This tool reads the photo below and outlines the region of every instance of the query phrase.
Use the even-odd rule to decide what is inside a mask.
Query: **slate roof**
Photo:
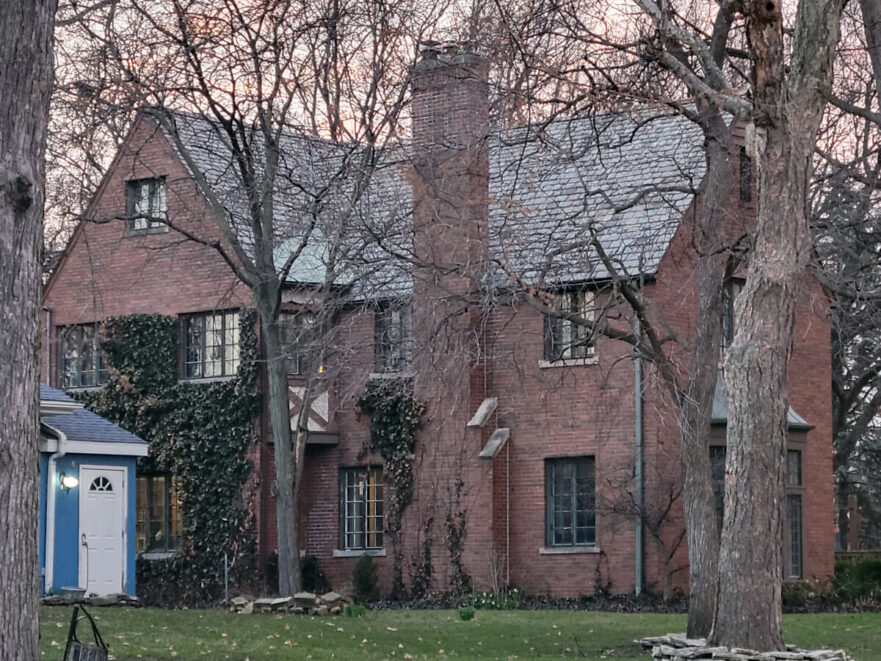
[[[681,116],[660,116],[637,111],[625,113],[607,111],[587,118],[557,120],[545,126],[530,126],[493,134],[490,143],[490,245],[493,262],[538,286],[608,278],[609,274],[587,243],[595,235],[621,274],[653,276],[705,170],[700,129]],[[335,145],[288,130],[282,137],[278,184],[275,191],[275,262],[280,265],[305,235],[311,239],[291,270],[289,280],[300,283],[323,282],[330,246],[337,246],[334,263],[346,265],[336,282],[351,284],[367,297],[405,293],[413,287],[408,260],[388,257],[390,252],[405,256],[412,250],[410,214],[413,206],[411,184],[406,180],[407,144],[385,152],[367,190],[352,204],[356,176],[334,180],[344,158],[357,167],[361,156],[358,146]],[[253,245],[244,194],[225,136],[216,123],[202,116],[174,111],[169,113],[183,145],[224,207],[244,246]],[[260,155],[259,132],[254,134],[255,151]]]
[[[42,423],[65,434],[69,441],[78,441],[112,443],[132,443],[146,445],[145,441],[115,424],[92,412],[85,409],[77,409],[71,413],[51,415],[41,415],[40,419]],[[74,403],[74,400],[61,391],[40,383],[40,399],[44,401],[65,402]]]

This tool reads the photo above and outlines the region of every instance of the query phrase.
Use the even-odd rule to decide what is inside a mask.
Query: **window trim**
[[[109,367],[101,345],[101,335],[103,331],[103,322],[97,321],[56,326],[56,382],[62,390],[76,390],[83,391],[99,389],[107,383],[109,376]],[[65,365],[66,361],[65,353],[65,342],[71,330],[76,329],[78,333],[77,354],[77,363],[83,346],[83,330],[87,327],[94,328],[91,366],[96,375],[95,383],[83,385],[67,385]],[[82,371],[78,369],[76,374],[81,375]]]
[[[168,232],[169,228],[167,221],[168,214],[167,207],[167,190],[166,175],[151,177],[144,177],[125,181],[125,226],[124,237]],[[135,213],[134,207],[136,203],[134,194],[135,188],[152,182],[158,183],[157,190],[161,191],[163,204],[158,216],[144,216]],[[146,223],[144,227],[136,227],[135,225],[139,220]],[[151,220],[155,217],[163,217],[166,222]]]
[[[387,522],[386,513],[386,491],[382,465],[371,464],[358,466],[341,466],[338,472],[339,480],[339,537],[338,548],[335,552],[335,557],[351,557],[363,555],[370,555],[383,556],[386,548],[385,527]],[[348,517],[347,506],[350,502],[347,498],[347,489],[349,485],[347,478],[349,474],[357,474],[360,470],[368,473],[367,488],[365,490],[363,503],[367,505],[370,481],[369,474],[375,471],[377,475],[377,485],[381,487],[381,499],[373,502],[381,502],[383,506],[381,515],[374,517],[381,521],[381,528],[378,532],[372,533],[368,530],[369,508],[365,506],[363,517],[363,530],[359,533],[357,531],[350,533],[347,528]],[[359,534],[363,536],[363,547],[349,547],[348,538],[350,534]],[[367,540],[369,534],[376,534],[380,536],[381,546],[367,546]],[[337,556],[336,551],[342,555]]]
[[[239,368],[241,364],[241,309],[237,308],[188,313],[179,316],[179,381],[184,382],[202,382],[200,383],[231,380],[237,378]],[[204,358],[208,346],[204,320],[213,316],[222,316],[224,325],[222,331],[223,343],[219,346],[223,347],[223,356],[219,361],[222,367],[222,374],[204,375],[204,366],[208,361]],[[194,319],[203,319],[201,344],[202,360],[191,363],[187,361],[189,325]],[[236,336],[238,340],[237,353],[231,373],[226,373],[227,351],[226,334],[227,333],[226,320],[227,315],[235,315],[237,325]],[[191,376],[187,374],[187,368],[189,364],[202,366],[200,375]]]
[[[548,314],[542,314],[542,357],[539,362],[539,368],[563,367],[591,365],[598,362],[596,354],[596,337],[588,331],[588,327],[577,323],[571,320]],[[569,314],[572,314],[572,307],[578,308],[578,314],[587,321],[592,322],[596,319],[596,295],[593,289],[584,287],[561,290],[557,295],[558,302],[563,298],[583,296],[583,300],[573,306],[571,300]],[[562,351],[559,356],[554,356],[552,351],[553,339],[552,327],[558,323],[562,328],[568,325],[570,334],[578,335],[584,333],[584,337],[576,337],[577,342],[571,342]],[[571,356],[573,349],[579,349],[584,348],[584,356]],[[563,311],[558,304],[557,309]]]
[[[592,549],[598,546],[597,541],[596,482],[596,454],[592,455],[579,455],[548,457],[544,458],[545,488],[545,528],[544,545],[540,548],[540,553],[551,554],[565,554],[567,550],[571,553],[576,553],[583,549]],[[585,460],[589,460],[591,467],[591,482],[593,501],[593,540],[589,542],[578,543],[576,530],[577,490],[573,489],[572,497],[573,501],[572,518],[572,544],[566,544],[554,543],[554,533],[553,518],[555,512],[553,508],[552,477],[551,467],[568,462],[574,463]],[[577,481],[577,475],[572,478]]]

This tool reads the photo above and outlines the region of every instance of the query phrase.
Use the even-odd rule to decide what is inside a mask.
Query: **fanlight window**
[[[89,491],[94,492],[106,492],[113,491],[113,486],[109,479],[103,476],[97,476],[92,482],[90,486]]]

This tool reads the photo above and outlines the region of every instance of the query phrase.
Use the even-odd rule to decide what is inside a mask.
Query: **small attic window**
[[[740,200],[746,202],[752,201],[752,159],[747,153],[746,148],[742,146],[739,149],[739,188]]]
[[[126,228],[128,232],[141,233],[147,232],[166,231],[168,226],[164,222],[167,217],[167,201],[165,179],[163,177],[141,179],[126,182]]]

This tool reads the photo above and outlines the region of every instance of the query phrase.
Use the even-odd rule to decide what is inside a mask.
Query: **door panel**
[[[107,595],[124,592],[125,545],[124,522],[126,499],[124,469],[113,467],[80,467],[80,523],[79,584],[87,588],[87,594]]]

